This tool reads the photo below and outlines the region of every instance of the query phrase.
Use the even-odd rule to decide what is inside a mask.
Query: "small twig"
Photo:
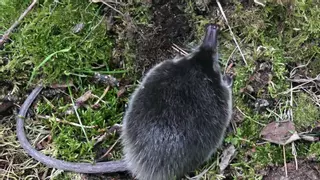
[[[84,40],[81,40],[78,46],[81,46],[87,39],[91,34],[103,21],[105,17],[105,15],[103,15],[99,22],[92,28],[91,29],[88,33],[83,39]]]
[[[116,9],[116,8],[112,6],[107,2],[104,0],[93,0],[91,1],[95,3],[100,2],[104,4],[112,9],[123,16],[125,15],[120,11]]]
[[[297,153],[296,149],[295,144],[296,143],[292,142],[292,153],[294,157],[295,161],[296,170],[298,170],[298,166]]]
[[[15,21],[13,25],[6,31],[0,40],[0,47],[3,46],[4,43],[8,40],[10,35],[14,29],[18,26],[20,22],[31,10],[35,5],[37,2],[37,0],[33,0],[33,1],[29,6],[20,16],[17,21]]]
[[[314,81],[318,80],[320,76],[320,75],[316,75],[318,76],[315,78],[310,79],[301,84],[290,89],[286,91],[279,93],[280,94],[285,94],[289,93],[294,90],[303,88],[303,86],[307,84],[312,82],[315,83]]]
[[[292,78],[296,71],[295,70],[300,68],[307,67],[316,53],[314,54],[313,54],[306,64],[301,65],[294,68],[290,71],[290,78]]]
[[[186,175],[186,178],[189,180],[197,180],[202,179],[204,175],[216,165],[219,163],[218,160],[218,159],[221,157],[217,156],[217,160],[211,164],[208,168],[204,169],[202,172],[195,176],[191,177],[190,177]]]
[[[118,124],[114,124],[111,128],[107,130],[105,129],[99,131],[98,129],[98,132],[103,132],[105,133],[101,136],[97,138],[96,137],[96,141],[94,145],[94,146],[103,141],[109,136],[115,133],[119,135],[120,135],[122,127],[122,125]]]
[[[98,104],[103,98],[107,93],[109,90],[110,86],[107,86],[107,87],[104,91],[101,97],[99,97],[99,98],[94,105],[94,106]]]
[[[288,177],[287,167],[286,162],[286,156],[285,149],[285,145],[283,145],[283,150],[284,164],[286,177]]]
[[[231,59],[233,55],[237,49],[237,47],[235,48],[234,49],[229,56],[226,63],[225,68],[225,72],[228,72],[226,70],[228,67],[229,62]],[[241,43],[246,39],[243,39],[239,42]]]
[[[78,127],[81,127],[81,125],[76,123],[70,122],[65,120],[61,120],[61,119],[54,117],[56,118],[51,117],[47,115],[43,116],[41,115],[36,116],[43,119],[49,119],[47,120],[52,119],[53,119],[57,122],[58,122],[71,125]],[[84,128],[93,129],[91,128],[95,128],[98,126],[87,126],[83,125]]]
[[[298,164],[297,157],[297,153],[296,149],[295,144],[296,143],[292,142],[292,153],[294,157],[295,161],[296,170],[298,170]],[[293,120],[293,109],[292,111],[293,105],[293,91],[291,91],[290,96],[290,107],[289,112],[290,110],[290,118],[289,118],[292,122]],[[291,84],[291,90],[293,86],[291,81],[290,86]]]
[[[267,111],[275,115],[282,121],[284,121],[281,115],[280,115],[268,108],[266,108]]]
[[[315,78],[301,79],[286,79],[292,82],[303,83],[308,83],[316,81],[320,81],[320,74],[318,74]]]
[[[236,107],[241,114],[252,121],[262,126],[267,126],[264,124],[254,120],[250,117],[245,114],[237,105]]]
[[[173,43],[172,48],[179,53],[184,56],[187,56],[189,54],[177,45]]]
[[[75,112],[80,125],[83,132],[86,138],[87,142],[89,142],[89,140],[85,130],[81,121],[81,119],[77,111],[77,108],[74,101],[72,96],[72,92],[70,86],[68,87],[69,91],[69,92],[71,96],[70,100],[71,98],[73,109],[74,107],[74,112]]]
[[[113,149],[118,142],[119,142],[120,138],[118,138],[113,145],[109,148],[107,152],[98,159],[102,159],[106,157]]]
[[[243,53],[242,52],[242,51],[239,45],[233,32],[229,24],[223,9],[219,1],[220,0],[216,0],[216,1],[223,16],[224,20],[225,20],[230,32],[237,47],[242,57],[243,61],[247,67],[247,63]]]
[[[100,97],[94,94],[91,94],[92,97],[97,99],[101,98]],[[107,104],[107,102],[103,100],[99,100],[105,104]]]

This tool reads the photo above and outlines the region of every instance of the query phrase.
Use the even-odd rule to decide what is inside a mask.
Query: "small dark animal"
[[[70,171],[82,173],[108,173],[126,171],[130,171],[134,177],[140,180],[170,180],[177,179],[194,170],[210,158],[222,142],[227,127],[231,118],[232,96],[231,88],[232,84],[232,78],[221,74],[217,56],[217,44],[218,26],[210,23],[206,28],[206,33],[203,42],[197,50],[187,57],[165,61],[152,68],[144,78],[141,84],[135,91],[130,100],[128,109],[123,120],[122,139],[124,159],[119,161],[101,162],[95,164],[85,163],[75,163],[58,160],[47,156],[35,150],[30,144],[25,135],[23,117],[25,117],[28,109],[43,87],[39,85],[30,95],[22,106],[17,119],[17,135],[22,147],[34,158],[50,167]]]

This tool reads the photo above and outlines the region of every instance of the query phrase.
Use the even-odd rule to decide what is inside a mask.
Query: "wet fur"
[[[210,158],[222,142],[227,127],[231,117],[231,90],[230,81],[224,81],[220,72],[220,67],[212,54],[217,52],[208,52],[200,48],[198,52],[180,60],[169,60],[162,63],[151,69],[143,80],[141,85],[133,94],[123,121],[122,140],[124,147],[125,161],[128,167],[136,178],[140,180],[170,180],[176,177],[180,178],[187,173],[194,170]]]

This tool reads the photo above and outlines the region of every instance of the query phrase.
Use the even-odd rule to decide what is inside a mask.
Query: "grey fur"
[[[194,170],[210,158],[222,142],[227,127],[231,118],[231,108],[232,104],[231,91],[231,82],[229,78],[223,78],[220,71],[216,54],[216,50],[212,49],[212,44],[210,48],[200,46],[199,50],[190,56],[179,60],[168,60],[152,68],[147,74],[140,85],[133,94],[129,103],[127,111],[123,120],[122,141],[124,148],[125,160],[127,167],[136,178],[140,180],[173,180],[175,177],[180,178],[190,171]],[[208,28],[212,28],[209,24]]]

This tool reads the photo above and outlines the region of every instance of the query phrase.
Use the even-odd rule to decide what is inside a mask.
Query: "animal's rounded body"
[[[173,60],[169,60],[162,63],[150,70],[132,96],[126,113],[123,121],[122,140],[124,146],[125,162],[132,173],[138,180],[170,180],[182,177],[184,174],[194,170],[211,157],[221,143],[226,129],[229,123],[231,115],[231,89],[228,83],[222,79],[217,63],[209,62],[205,53],[199,54],[195,53],[190,58],[183,58],[177,61]]]

